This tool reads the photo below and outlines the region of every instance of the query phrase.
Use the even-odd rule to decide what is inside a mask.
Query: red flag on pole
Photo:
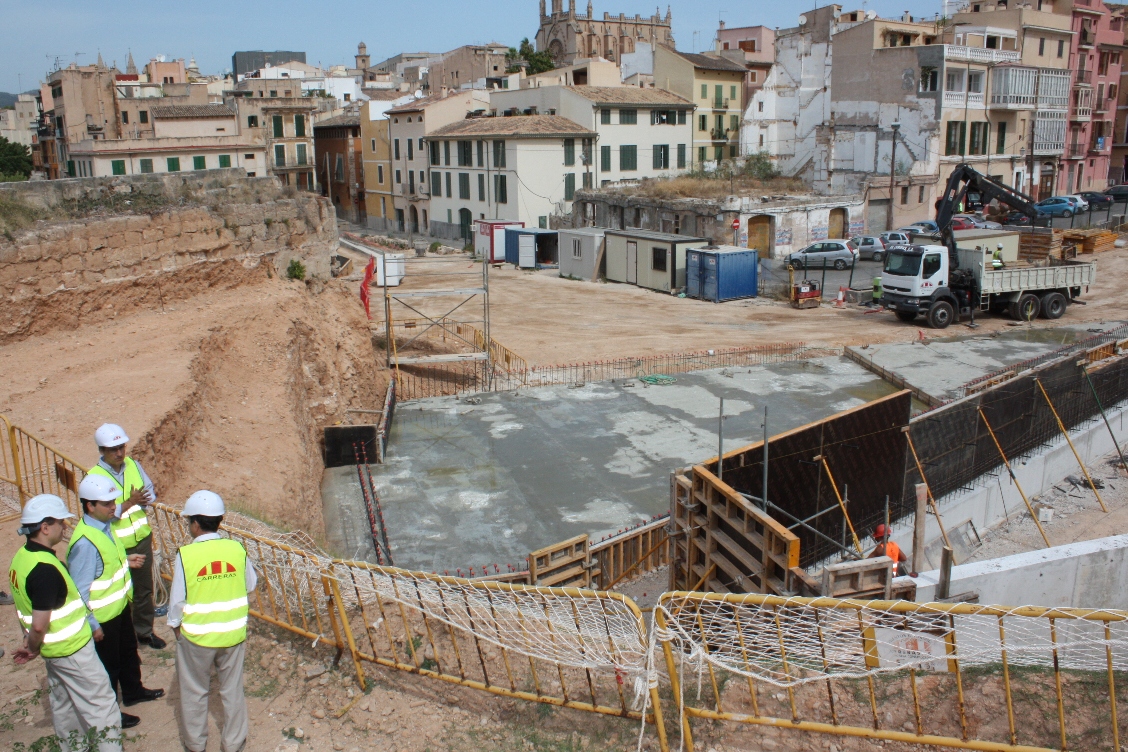
[[[369,288],[375,272],[375,259],[373,256],[365,268],[364,275],[360,291],[360,299],[363,304],[368,318],[371,319],[370,309],[369,305],[370,299],[370,293]]]

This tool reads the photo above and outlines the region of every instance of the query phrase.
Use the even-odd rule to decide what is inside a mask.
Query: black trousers
[[[139,553],[146,556],[144,564],[141,568],[129,569],[134,591],[132,607],[132,618],[134,629],[138,638],[147,639],[152,635],[154,620],[154,609],[152,536],[148,535],[136,546],[127,550],[127,554]]]
[[[116,693],[120,687],[122,702],[139,698],[143,689],[140,659],[138,653],[138,645],[132,621],[131,605],[127,604],[125,610],[115,618],[100,623],[104,639],[95,642],[95,649],[108,674],[111,687]]]

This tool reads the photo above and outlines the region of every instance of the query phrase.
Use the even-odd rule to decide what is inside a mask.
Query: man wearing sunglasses
[[[94,435],[102,459],[88,472],[93,475],[100,475],[112,481],[121,492],[120,507],[115,514],[117,518],[112,525],[115,535],[123,544],[128,554],[142,554],[146,561],[141,567],[130,570],[133,584],[133,623],[138,642],[156,649],[163,649],[167,643],[153,632],[154,615],[151,531],[145,511],[147,506],[157,501],[152,482],[139,463],[126,455],[126,445],[129,440],[121,426],[106,423],[99,427]]]

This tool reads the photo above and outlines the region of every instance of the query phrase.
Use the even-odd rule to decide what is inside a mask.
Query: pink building
[[[716,52],[723,56],[743,64],[749,69],[745,77],[743,102],[748,103],[753,95],[762,87],[774,62],[775,31],[763,25],[729,28],[721,21],[717,32],[716,43]]]
[[[1057,187],[1058,193],[1070,194],[1085,190],[1103,190],[1109,184],[1110,164],[1125,37],[1122,16],[1112,16],[1110,8],[1101,0],[1074,0],[1072,10],[1072,29],[1074,33],[1070,63],[1074,72],[1066,147]]]

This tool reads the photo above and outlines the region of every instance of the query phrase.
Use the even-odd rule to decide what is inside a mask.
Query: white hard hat
[[[35,525],[50,517],[58,520],[75,517],[68,509],[64,501],[58,496],[51,494],[41,494],[30,498],[23,508],[20,519],[21,525]]]
[[[208,490],[201,490],[192,494],[187,500],[180,516],[185,517],[199,515],[216,517],[225,515],[225,506],[221,497],[217,494]]]
[[[1002,243],[998,243],[997,245],[997,249],[1001,250],[1003,249],[1003,245]]]
[[[102,447],[117,447],[130,441],[123,428],[115,424],[105,423],[97,429],[94,436],[97,446]]]
[[[112,501],[122,497],[122,492],[111,479],[99,474],[87,474],[79,484],[78,491],[79,498],[88,501]]]

